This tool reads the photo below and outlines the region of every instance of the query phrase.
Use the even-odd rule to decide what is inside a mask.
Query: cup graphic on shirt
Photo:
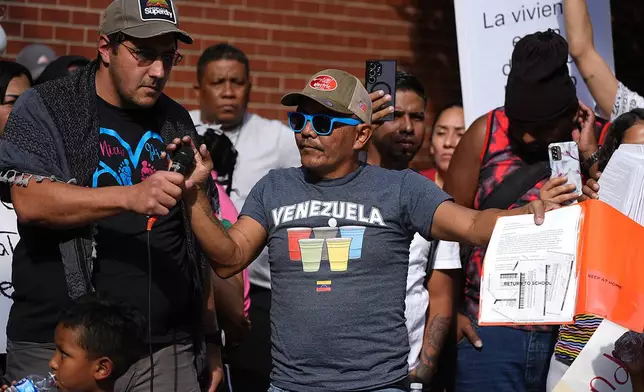
[[[341,272],[342,271],[347,271],[350,249],[352,242],[352,238],[331,238],[326,240],[326,244],[328,249],[328,253],[331,271]]]
[[[302,258],[298,241],[300,239],[309,239],[312,230],[310,228],[298,227],[300,228],[291,228],[287,229],[288,237],[289,256],[291,261],[300,261]]]
[[[351,238],[351,245],[349,255],[349,259],[360,259],[361,257],[365,227],[363,226],[344,226],[340,228],[341,238]]]
[[[321,239],[325,239],[336,238],[338,230],[338,227],[317,227],[313,228],[314,238]],[[328,250],[326,242],[323,247],[322,254],[322,260],[328,260]]]
[[[322,250],[324,245],[325,239],[299,239],[298,241],[300,250],[303,269],[304,272],[315,272],[319,271],[321,262],[322,254]]]

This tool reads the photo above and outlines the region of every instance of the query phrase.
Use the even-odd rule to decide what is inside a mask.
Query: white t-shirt
[[[231,199],[237,210],[241,211],[248,195],[256,183],[272,169],[299,167],[301,163],[300,155],[295,140],[293,131],[278,120],[269,120],[254,114],[246,113],[241,126],[225,133],[231,141],[238,153],[237,161],[233,173]],[[267,248],[266,247],[253,263],[248,268],[250,282],[255,285],[270,289],[270,273]],[[200,110],[192,110],[190,114],[197,131],[202,136],[207,129],[209,125],[202,122]]]
[[[459,244],[454,242],[440,241],[437,248],[433,266],[427,266],[430,249],[432,244],[416,233],[410,245],[410,251],[407,283],[405,316],[409,339],[410,351],[408,359],[409,370],[415,369],[419,362],[419,356],[421,352],[427,311],[429,303],[429,295],[424,283],[428,270],[434,269],[439,270],[461,269],[461,263],[459,253]]]
[[[618,90],[616,94],[613,109],[611,116],[610,121],[614,121],[617,117],[634,109],[640,108],[644,108],[644,98],[638,94],[630,90],[620,82],[618,82]]]

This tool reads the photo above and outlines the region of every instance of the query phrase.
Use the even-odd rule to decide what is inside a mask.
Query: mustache
[[[305,142],[306,141],[302,141],[298,143],[297,142],[299,149],[307,148],[311,148],[316,150],[323,151],[323,149],[322,148],[311,143]]]

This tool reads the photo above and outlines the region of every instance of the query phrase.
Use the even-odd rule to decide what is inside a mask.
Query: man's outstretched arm
[[[250,264],[257,256],[266,244],[267,238],[266,229],[254,219],[243,215],[228,231],[215,215],[204,190],[196,187],[187,198],[188,202],[188,211],[193,231],[199,242],[213,269],[221,278],[230,278]]]

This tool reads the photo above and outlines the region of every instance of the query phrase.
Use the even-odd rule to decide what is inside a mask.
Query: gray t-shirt
[[[267,229],[272,286],[271,320],[273,369],[271,377],[274,385],[283,389],[301,392],[368,390],[393,384],[407,376],[408,337],[405,323],[404,306],[410,242],[416,232],[429,234],[435,210],[450,197],[428,179],[410,170],[394,171],[364,164],[354,172],[340,179],[311,182],[303,168],[273,170],[255,185],[240,213],[254,219]]]

